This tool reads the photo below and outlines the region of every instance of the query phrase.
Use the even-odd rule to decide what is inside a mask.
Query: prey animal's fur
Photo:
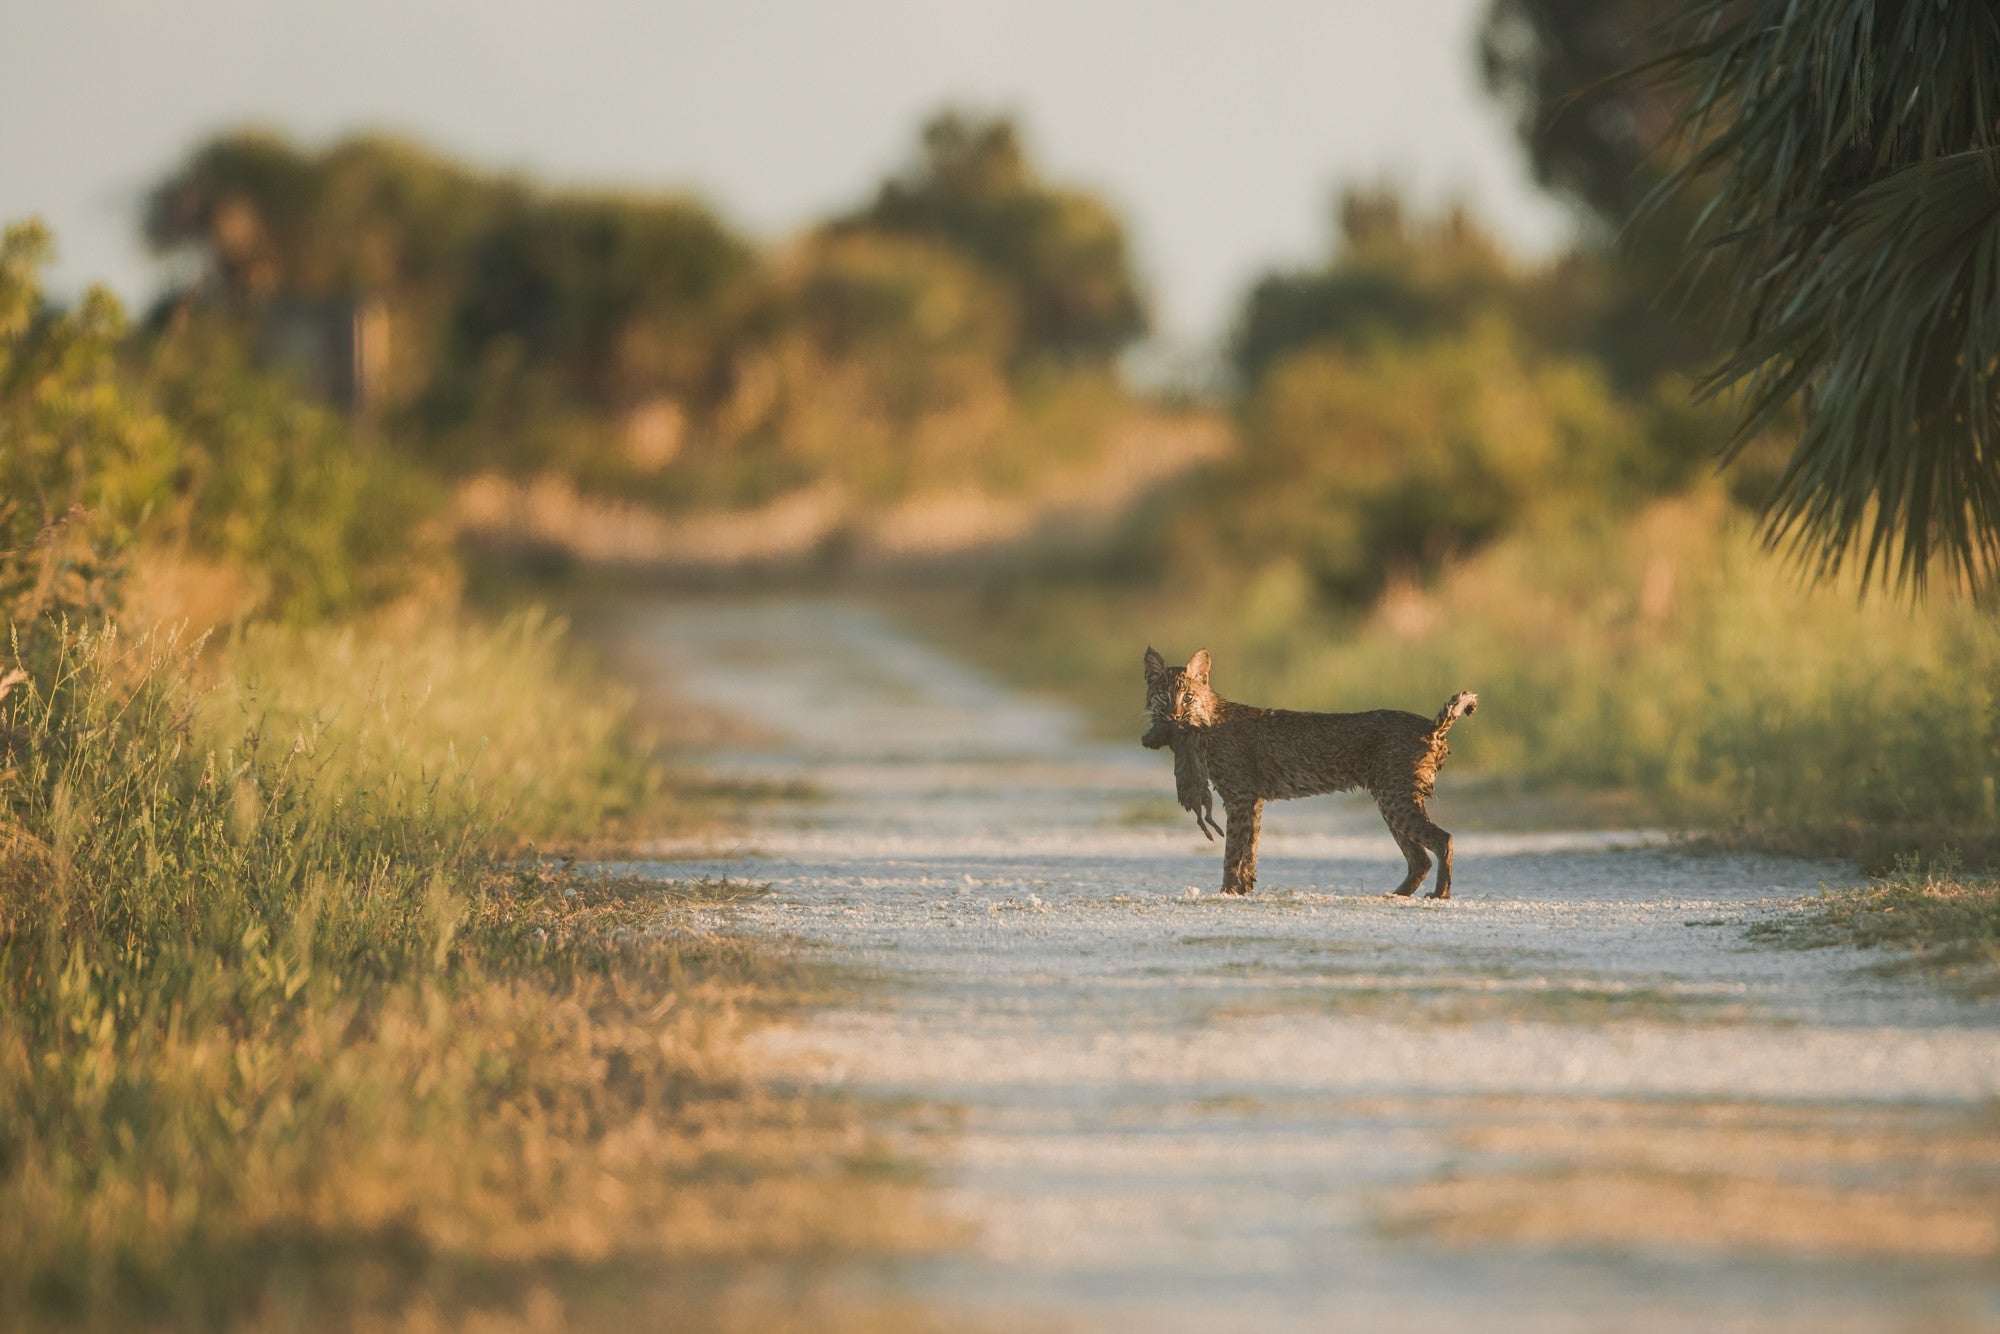
[[[1433,719],[1395,709],[1353,713],[1318,713],[1261,708],[1223,699],[1209,687],[1210,658],[1203,649],[1183,667],[1171,667],[1150,647],[1144,661],[1150,727],[1141,742],[1151,748],[1174,747],[1177,791],[1182,805],[1196,814],[1198,826],[1207,818],[1209,785],[1222,797],[1226,818],[1223,893],[1248,894],[1255,888],[1257,846],[1263,802],[1359,789],[1369,791],[1406,859],[1407,875],[1393,893],[1408,896],[1421,886],[1435,863],[1437,883],[1430,897],[1449,899],[1452,879],[1452,838],[1430,819],[1427,808],[1439,768],[1448,753],[1446,735],[1455,721],[1476,709],[1477,695],[1457,692]]]
[[[1224,830],[1214,821],[1210,781],[1191,732],[1175,728],[1171,723],[1155,720],[1142,740],[1143,745],[1155,749],[1170,745],[1172,749],[1177,797],[1180,805],[1194,815],[1197,827],[1211,843]]]

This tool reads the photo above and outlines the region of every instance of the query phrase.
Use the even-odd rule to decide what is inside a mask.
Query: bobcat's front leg
[[[1254,890],[1256,879],[1256,848],[1260,828],[1262,800],[1226,801],[1227,830],[1225,835],[1223,893],[1247,895]]]

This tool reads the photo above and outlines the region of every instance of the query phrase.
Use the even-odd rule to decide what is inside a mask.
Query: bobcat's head
[[[1147,690],[1146,707],[1152,724],[1141,740],[1149,748],[1158,749],[1169,743],[1175,728],[1199,728],[1213,723],[1217,698],[1208,685],[1210,659],[1206,649],[1196,652],[1184,668],[1170,668],[1158,652],[1149,647],[1145,652],[1144,667]]]

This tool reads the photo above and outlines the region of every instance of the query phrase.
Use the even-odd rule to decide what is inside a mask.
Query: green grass
[[[2000,881],[1962,877],[1954,856],[1946,855],[1927,865],[1917,856],[1905,856],[1891,873],[1866,887],[1822,892],[1795,917],[1752,927],[1751,936],[1765,942],[1803,948],[1854,947],[1888,952],[1890,970],[1915,970],[1940,976],[1968,995],[1988,997],[2000,994]]]
[[[1092,580],[1003,588],[956,612],[941,599],[921,619],[1003,675],[1083,702],[1102,735],[1136,738],[1142,701],[1139,655],[1150,642],[1176,660],[1209,647],[1218,690],[1244,702],[1321,709],[1397,707],[1430,714],[1456,689],[1479,691],[1481,710],[1452,733],[1451,777],[1479,775],[1520,792],[1630,793],[1634,814],[1763,843],[1883,858],[1893,849],[1952,843],[1981,860],[2000,843],[1995,787],[2000,778],[2000,625],[1975,601],[1940,593],[1920,611],[1843,586],[1807,590],[1754,543],[1749,520],[1712,489],[1619,520],[1552,504],[1526,529],[1450,569],[1431,585],[1397,584],[1365,612],[1343,612],[1320,603],[1301,570],[1282,562],[1163,587]]]
[[[431,817],[503,837],[517,835],[543,841],[602,840],[642,817],[655,827],[681,819],[644,729],[634,727],[637,700],[630,691],[576,668],[564,623],[537,610],[516,611],[484,624],[413,607],[362,622],[304,627],[256,623],[237,633],[200,702],[201,724],[210,735],[243,739],[268,763],[297,745],[309,752],[320,789],[384,795],[401,810],[415,800]]]
[[[750,1073],[737,1041],[747,1026],[805,997],[814,982],[796,964],[724,935],[688,929],[691,910],[720,911],[756,886],[591,878],[535,859],[495,860],[492,848],[587,834],[598,820],[671,821],[629,707],[566,659],[556,628],[531,616],[485,626],[446,615],[324,629],[258,628],[201,655],[168,637],[72,636],[53,675],[13,687],[0,709],[0,1323],[10,1327],[348,1328],[357,1323],[536,1318],[575,1325],[707,1322],[740,1275],[917,1245],[907,1183],[885,1178],[855,1108],[769,1089]],[[816,1324],[781,1283],[756,1310],[749,1327]]]

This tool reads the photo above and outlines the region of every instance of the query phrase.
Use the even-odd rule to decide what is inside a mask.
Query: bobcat
[[[1206,650],[1196,652],[1184,668],[1172,668],[1149,646],[1143,658],[1151,725],[1141,740],[1148,748],[1174,747],[1177,792],[1200,826],[1207,812],[1209,782],[1222,797],[1226,818],[1223,893],[1250,894],[1256,881],[1256,846],[1264,801],[1359,789],[1369,791],[1406,859],[1409,871],[1394,893],[1408,897],[1426,880],[1436,855],[1437,883],[1429,898],[1449,899],[1452,875],[1452,837],[1430,820],[1426,808],[1447,749],[1446,734],[1455,721],[1476,709],[1477,695],[1461,691],[1432,719],[1394,709],[1342,714],[1266,709],[1224,700],[1209,687],[1210,658]]]

